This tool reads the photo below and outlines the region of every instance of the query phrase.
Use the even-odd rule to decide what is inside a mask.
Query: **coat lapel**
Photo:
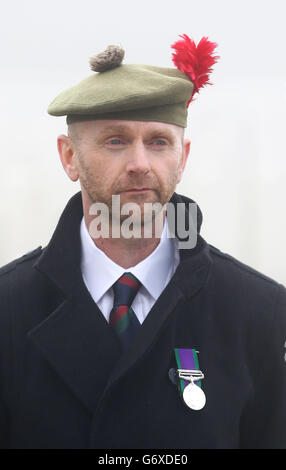
[[[41,323],[28,333],[30,338],[57,373],[89,410],[93,413],[112,370],[120,354],[120,346],[117,338],[88,292],[82,283],[81,286]]]
[[[68,203],[61,217],[51,240],[34,266],[34,268],[43,274],[53,283],[56,290],[62,292],[64,300],[46,319],[35,328],[29,332],[29,337],[77,397],[93,412],[111,371],[120,353],[118,340],[90,295],[83,281],[80,266],[81,258],[80,225],[83,213],[81,193],[77,193]]]
[[[151,310],[138,333],[136,339],[125,353],[121,354],[119,342],[114,332],[108,324],[87,290],[84,284],[80,267],[81,257],[80,224],[83,214],[81,193],[77,193],[69,202],[62,215],[50,242],[33,267],[45,275],[64,296],[64,301],[41,323],[29,333],[29,337],[77,397],[93,412],[106,391],[128,371],[142,356],[148,352],[157,341],[166,322],[179,303],[185,299],[195,295],[205,282],[211,264],[206,242],[199,236],[195,249],[180,250],[180,263],[172,279]],[[183,202],[178,195],[173,195],[172,202]],[[199,210],[198,226],[201,224],[201,214]]]

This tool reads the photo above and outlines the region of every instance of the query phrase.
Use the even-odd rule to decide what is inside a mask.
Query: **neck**
[[[94,240],[94,242],[98,248],[102,250],[112,261],[126,269],[136,265],[151,254],[155,249],[161,240],[157,238],[147,239],[124,239],[120,238],[116,239],[110,238],[99,238]]]

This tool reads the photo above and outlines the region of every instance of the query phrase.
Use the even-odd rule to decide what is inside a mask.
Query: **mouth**
[[[121,191],[121,193],[144,193],[150,191],[154,191],[150,188],[132,188],[132,189]]]

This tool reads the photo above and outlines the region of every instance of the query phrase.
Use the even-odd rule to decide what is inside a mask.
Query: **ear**
[[[69,178],[73,181],[77,181],[79,177],[77,168],[76,163],[76,157],[75,148],[71,138],[65,135],[60,135],[57,140],[57,144],[58,150],[60,157],[61,162],[64,169]]]
[[[188,139],[184,139],[182,149],[182,155],[178,171],[178,175],[177,182],[178,183],[181,181],[182,177],[188,158],[190,151],[191,141]]]

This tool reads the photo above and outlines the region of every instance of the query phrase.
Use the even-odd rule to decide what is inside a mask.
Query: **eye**
[[[156,139],[152,141],[151,144],[156,146],[159,147],[163,147],[167,145],[167,142],[163,139]]]
[[[107,143],[114,146],[119,145],[123,143],[121,139],[117,138],[112,138],[114,139],[110,139]]]

